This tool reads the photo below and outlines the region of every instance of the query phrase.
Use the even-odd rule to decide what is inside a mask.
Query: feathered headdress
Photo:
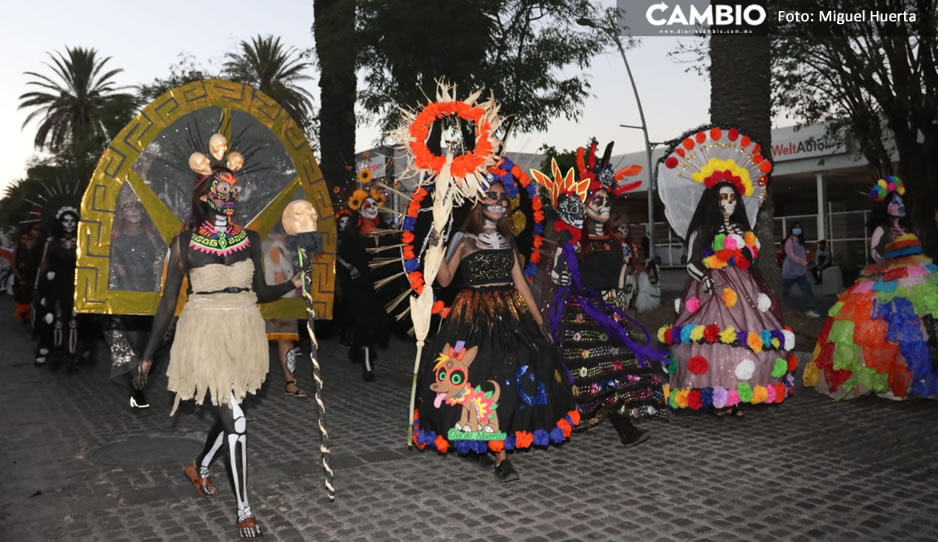
[[[582,232],[583,220],[585,216],[585,203],[590,184],[590,178],[576,180],[574,168],[570,168],[564,176],[561,171],[555,159],[551,159],[551,167],[553,178],[538,170],[531,169],[531,174],[537,182],[546,188],[550,196],[552,204],[560,219],[554,221],[554,229],[558,232],[568,231],[573,243],[578,242]]]
[[[600,161],[597,163],[596,154],[597,144],[593,143],[588,150],[583,147],[577,148],[576,162],[580,179],[590,179],[589,189],[590,195],[596,191],[603,190],[614,196],[621,196],[641,186],[641,180],[631,181],[626,178],[633,177],[641,173],[643,168],[638,165],[629,165],[614,172],[610,163],[614,142],[609,142]]]

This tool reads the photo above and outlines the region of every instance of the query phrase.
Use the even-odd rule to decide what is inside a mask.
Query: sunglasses
[[[509,201],[509,198],[506,192],[488,191],[484,194],[486,199],[497,201]]]

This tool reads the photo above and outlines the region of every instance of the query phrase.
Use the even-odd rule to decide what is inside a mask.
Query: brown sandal
[[[249,516],[235,525],[241,539],[251,540],[252,539],[262,538],[263,536],[259,526],[257,526],[256,520],[253,516]]]
[[[207,498],[213,498],[219,493],[208,476],[200,478],[198,469],[193,461],[193,464],[187,465],[184,469],[184,473],[186,476],[194,486],[200,496]]]
[[[298,387],[296,379],[291,379],[286,381],[285,391],[286,395],[301,398],[307,397],[307,393]],[[294,391],[291,392],[289,389],[291,385],[294,386]]]

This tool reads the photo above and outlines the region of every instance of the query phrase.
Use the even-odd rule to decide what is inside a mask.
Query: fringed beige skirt
[[[168,370],[168,389],[176,394],[171,416],[175,412],[181,400],[194,399],[197,405],[203,404],[206,393],[210,393],[214,404],[220,406],[228,404],[230,392],[239,403],[246,395],[255,393],[265,380],[270,365],[264,320],[258,308],[255,294],[249,291],[240,293],[192,294],[180,314],[170,354]]]

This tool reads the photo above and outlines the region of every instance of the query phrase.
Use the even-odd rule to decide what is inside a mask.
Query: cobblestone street
[[[285,396],[283,378],[275,359],[262,393],[247,402],[251,504],[268,540],[477,540],[481,541],[644,540],[938,540],[938,501],[935,497],[938,404],[928,401],[893,402],[868,398],[836,404],[812,391],[800,391],[782,406],[748,409],[744,418],[723,420],[704,414],[677,415],[669,422],[645,422],[653,438],[631,450],[622,448],[611,425],[602,425],[558,448],[517,454],[513,459],[522,481],[499,485],[490,470],[464,459],[406,448],[405,441],[413,346],[398,339],[380,355],[376,383],[365,383],[335,338],[322,341],[321,354],[337,499],[329,504],[322,486],[314,401]],[[221,496],[212,500],[199,498],[181,470],[200,449],[211,419],[188,404],[172,419],[163,365],[149,384],[150,410],[130,411],[124,385],[111,382],[103,350],[98,363],[73,374],[34,368],[28,330],[11,321],[12,300],[1,297],[0,415],[5,431],[0,453],[0,540],[145,540],[235,540],[235,501],[220,461],[212,472]],[[312,394],[311,368],[307,362],[298,369],[301,388]],[[161,443],[167,447],[162,459],[154,459]]]

